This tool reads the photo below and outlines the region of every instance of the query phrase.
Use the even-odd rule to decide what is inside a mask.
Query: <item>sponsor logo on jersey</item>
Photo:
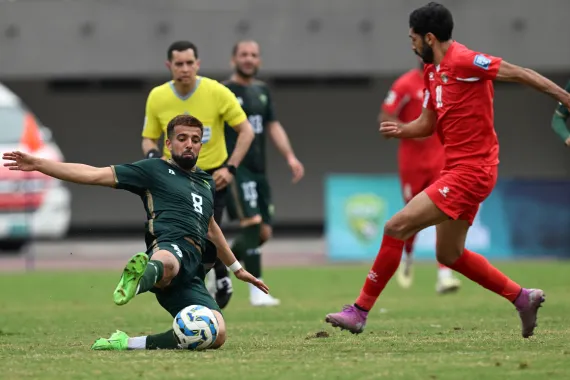
[[[475,56],[473,63],[474,65],[483,69],[488,70],[491,63],[491,60],[483,55],[479,54]]]

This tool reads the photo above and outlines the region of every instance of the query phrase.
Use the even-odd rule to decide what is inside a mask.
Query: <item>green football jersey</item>
[[[192,239],[204,249],[210,220],[213,215],[214,205],[215,184],[211,175],[197,168],[194,172],[188,172],[180,168],[174,162],[156,158],[142,160],[131,164],[117,165],[112,166],[115,177],[117,189],[124,189],[140,196],[143,202],[147,214],[146,231],[146,238],[147,248],[158,242],[168,240],[179,240],[186,237]]]
[[[570,117],[570,110],[564,105],[560,102],[557,106],[551,121],[551,127],[561,139],[565,144],[570,138],[570,132],[567,125],[567,121]],[[568,92],[570,92],[570,80],[564,89]]]
[[[247,116],[249,121],[253,128],[255,135],[254,139],[247,154],[240,165],[246,167],[253,172],[264,173],[266,164],[266,128],[267,124],[275,120],[274,108],[269,90],[265,84],[259,81],[256,81],[250,85],[246,86],[231,81],[227,81],[223,84],[228,87],[236,96]],[[226,125],[225,132],[227,150],[229,155],[232,154],[236,144],[238,135],[233,128]]]
[[[561,103],[559,103],[557,108],[556,109],[556,113],[560,116],[566,120],[569,118],[570,118],[570,110],[565,106]],[[568,92],[570,92],[570,81],[569,81],[564,89]]]

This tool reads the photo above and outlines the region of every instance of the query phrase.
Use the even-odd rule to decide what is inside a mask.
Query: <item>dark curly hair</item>
[[[431,32],[439,42],[444,42],[451,39],[454,25],[452,14],[446,7],[441,4],[434,2],[427,3],[428,4],[414,10],[409,17],[409,26],[414,33],[418,34],[422,37]]]

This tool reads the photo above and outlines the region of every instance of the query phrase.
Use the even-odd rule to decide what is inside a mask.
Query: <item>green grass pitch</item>
[[[570,298],[569,294],[570,262],[516,262],[497,265],[523,286],[544,288],[548,299],[539,314],[539,325],[534,338],[521,339],[518,315],[510,303],[463,278],[463,287],[457,294],[438,296],[434,291],[436,270],[435,264],[417,264],[414,286],[408,290],[401,290],[393,280],[371,313],[365,333],[356,335],[334,329],[324,323],[325,313],[339,310],[344,303],[352,302],[358,294],[369,266],[331,266],[316,268],[284,268],[267,270],[265,277],[274,295],[282,300],[281,307],[268,309],[253,308],[248,305],[246,284],[235,283],[235,296],[225,313],[229,340],[221,350],[200,352],[180,351],[159,351],[93,352],[88,348],[98,336],[108,337],[115,329],[122,329],[132,336],[160,332],[170,328],[172,321],[150,293],[139,296],[129,304],[120,307],[113,305],[112,294],[121,270],[106,272],[91,271],[58,273],[4,274],[0,275],[0,345],[1,379],[270,379],[523,379],[570,379]]]

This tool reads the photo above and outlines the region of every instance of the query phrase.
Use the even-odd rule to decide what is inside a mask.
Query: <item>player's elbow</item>
[[[253,140],[254,136],[254,131],[252,126],[249,122],[245,122],[240,129],[239,134],[244,136],[245,137],[249,140]]]
[[[433,133],[433,125],[429,124],[426,123],[420,131],[419,138],[425,138],[431,136]]]
[[[208,230],[207,235],[207,239],[211,241],[213,243],[215,240],[215,236],[213,232],[212,231],[211,226]]]
[[[510,82],[517,82],[524,83],[528,81],[529,76],[531,76],[533,71],[510,63],[505,61],[502,61],[499,68],[496,79],[501,81]]]

